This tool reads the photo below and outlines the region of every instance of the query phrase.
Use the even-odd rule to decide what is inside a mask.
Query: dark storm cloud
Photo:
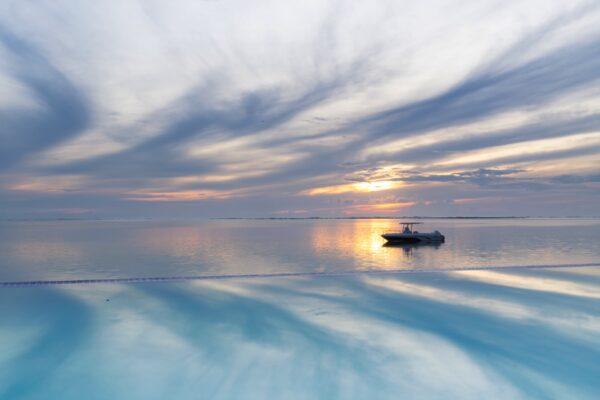
[[[18,107],[0,109],[0,169],[7,168],[40,151],[56,145],[81,133],[90,124],[90,110],[86,99],[79,89],[36,48],[0,26],[0,44],[6,51],[12,77],[25,87],[41,107],[24,108]]]

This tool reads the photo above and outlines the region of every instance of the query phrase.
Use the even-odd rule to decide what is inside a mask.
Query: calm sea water
[[[421,229],[426,232],[437,229],[446,235],[446,243],[439,246],[414,246],[386,247],[379,234],[400,229],[396,220],[222,220],[189,222],[153,221],[70,221],[48,222],[0,222],[0,281],[52,279],[121,278],[159,276],[204,275],[381,269],[443,269],[480,266],[509,266],[555,264],[580,264],[600,261],[600,220],[564,219],[497,219],[491,220],[427,220]]]
[[[340,276],[305,276],[150,283],[106,283],[0,287],[0,399],[409,399],[600,399],[600,266],[572,267],[576,264],[600,264],[600,220],[427,220],[429,228],[442,230],[448,241],[439,247],[384,247],[379,234],[398,227],[394,220],[321,221],[82,222],[0,222],[0,282],[14,281],[159,276],[257,274],[285,272],[349,271],[399,269],[440,271],[397,274],[355,274]],[[502,266],[565,265],[559,268],[502,269]],[[499,269],[456,271],[453,267],[495,266]]]

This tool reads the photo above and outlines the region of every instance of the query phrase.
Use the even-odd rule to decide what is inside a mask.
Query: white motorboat
[[[418,244],[437,243],[441,243],[445,241],[445,237],[438,231],[423,233],[417,231],[413,229],[414,225],[421,224],[420,222],[401,222],[402,228],[402,232],[396,233],[387,233],[380,235],[390,243],[413,243]]]

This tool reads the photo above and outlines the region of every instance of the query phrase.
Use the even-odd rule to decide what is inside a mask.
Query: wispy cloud
[[[25,192],[13,193],[14,188],[30,187],[31,204],[41,204],[48,195],[38,181],[56,182],[51,193],[66,202],[75,201],[74,193],[98,201],[75,208],[97,209],[106,215],[125,215],[142,199],[151,215],[172,201],[198,202],[203,216],[222,213],[212,200],[228,200],[228,209],[243,215],[278,212],[277,202],[294,203],[298,209],[331,210],[331,202],[361,204],[421,203],[423,214],[440,214],[439,202],[498,195],[487,191],[503,188],[505,197],[519,196],[525,203],[528,191],[543,188],[563,197],[576,185],[587,201],[576,213],[597,215],[595,183],[600,125],[600,98],[595,88],[600,81],[600,29],[600,8],[593,2],[583,1],[567,6],[559,2],[540,5],[479,3],[466,6],[440,1],[421,6],[406,4],[331,4],[317,1],[310,5],[232,5],[212,2],[159,5],[150,2],[70,7],[54,4],[15,3],[0,9],[0,49],[5,59],[0,65],[0,83],[7,98],[0,104],[2,191],[22,199]],[[368,212],[355,208],[337,208],[329,213]],[[28,213],[20,208],[3,210],[8,215]],[[433,193],[443,184],[448,197]],[[444,209],[444,213],[459,214],[464,209]],[[545,212],[554,214],[557,208],[549,204]],[[472,214],[488,212],[474,208]]]
[[[90,124],[90,112],[88,103],[84,94],[35,47],[0,25],[0,44],[3,48],[7,63],[6,72],[26,88],[36,104],[29,108],[18,107],[0,110],[0,136],[2,143],[0,150],[0,168],[7,168],[36,153],[65,141],[83,132]]]

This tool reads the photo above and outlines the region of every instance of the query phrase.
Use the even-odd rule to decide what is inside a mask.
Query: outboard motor
[[[440,237],[441,242],[445,242],[445,237],[437,230],[436,230],[432,233],[435,235],[439,237]]]

